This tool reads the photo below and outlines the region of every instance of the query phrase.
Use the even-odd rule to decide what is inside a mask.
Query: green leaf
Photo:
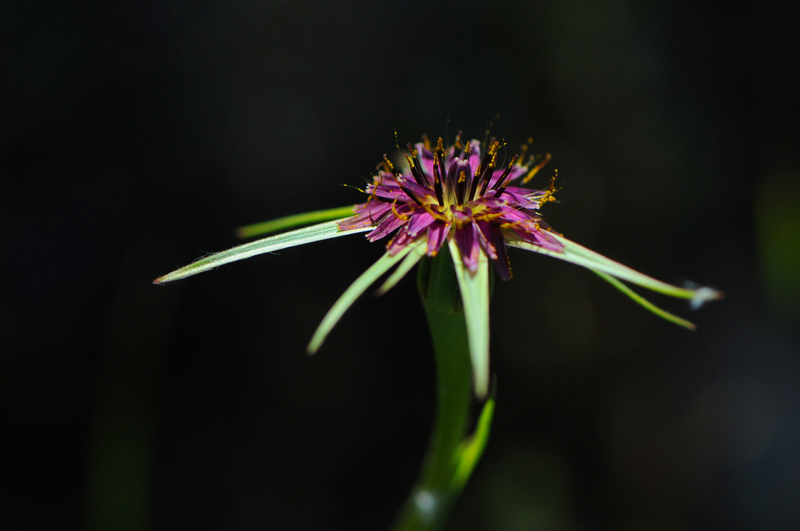
[[[509,240],[507,245],[543,254],[581,266],[605,273],[609,275],[666,295],[692,300],[692,305],[697,306],[707,301],[722,298],[722,293],[709,288],[690,289],[677,287],[645,275],[582,246],[555,233],[548,233],[564,245],[563,252],[551,251],[523,241],[515,240]]]
[[[596,274],[646,309],[660,317],[665,319],[673,323],[691,330],[695,330],[696,326],[690,322],[674,315],[656,306],[632,290],[620,281],[613,277],[603,272],[592,269]]]
[[[387,252],[376,262],[371,266],[344,292],[325,316],[315,332],[307,348],[308,354],[314,354],[320,347],[329,333],[345,312],[375,281],[409,253],[411,247],[407,246],[395,255],[391,255]]]
[[[459,249],[453,238],[449,240],[449,246],[463,302],[476,397],[482,399],[486,397],[489,385],[489,268],[488,257],[481,251],[476,274],[470,274],[464,266]]]
[[[294,227],[332,220],[339,220],[343,217],[349,217],[354,215],[355,204],[350,206],[340,207],[293,215],[277,219],[241,227],[235,230],[235,234],[237,238],[247,238],[271,233]]]
[[[154,284],[162,284],[181,279],[216,268],[225,264],[258,255],[313,242],[372,230],[372,227],[368,227],[344,231],[340,230],[337,224],[339,220],[322,223],[237,246],[230,249],[207,256],[155,280]]]

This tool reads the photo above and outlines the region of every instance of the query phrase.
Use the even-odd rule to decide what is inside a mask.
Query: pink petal
[[[455,236],[455,240],[461,254],[462,261],[471,274],[477,272],[478,261],[480,254],[480,248],[476,234],[476,228],[474,223],[468,223],[456,229]]]
[[[428,227],[428,247],[427,254],[430,256],[435,256],[438,252],[446,240],[450,230],[450,223],[440,220],[436,220]]]

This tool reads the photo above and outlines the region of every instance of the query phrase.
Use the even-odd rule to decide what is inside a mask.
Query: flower
[[[377,291],[385,294],[426,255],[435,256],[446,243],[452,257],[464,308],[475,392],[479,398],[487,396],[489,380],[489,261],[493,263],[501,278],[507,280],[512,276],[507,250],[509,246],[544,254],[588,268],[647,309],[672,322],[691,329],[694,325],[655,306],[630,289],[622,280],[674,297],[690,299],[692,308],[722,296],[720,292],[704,287],[678,287],[651,278],[566,239],[547,225],[539,213],[540,206],[555,200],[554,176],[547,190],[535,190],[509,185],[516,181],[529,182],[550,159],[550,154],[540,158],[514,156],[507,165],[497,163],[502,146],[497,140],[462,142],[460,133],[454,144],[446,148],[441,137],[434,148],[427,138],[413,146],[407,145],[404,170],[397,170],[385,155],[373,182],[367,187],[368,201],[358,205],[298,215],[240,229],[240,235],[250,236],[320,221],[306,227],[241,245],[206,257],[157,279],[156,285],[177,280],[244,258],[325,239],[365,232],[368,240],[374,242],[393,235],[383,256],[360,276],[336,302],[323,319],[309,343],[308,352],[315,353],[334,326],[353,302],[392,267],[398,266]]]
[[[510,279],[511,273],[506,246],[506,239],[515,239],[555,252],[561,252],[565,246],[551,235],[548,227],[537,212],[541,205],[554,200],[554,182],[547,191],[510,187],[510,183],[524,176],[521,183],[526,184],[549,161],[549,155],[531,169],[517,162],[516,155],[505,168],[498,168],[497,161],[501,143],[493,139],[485,150],[476,139],[462,145],[460,138],[446,150],[440,137],[434,150],[426,137],[415,146],[408,145],[407,173],[398,172],[384,155],[384,169],[367,188],[370,199],[355,208],[356,216],[338,223],[342,231],[365,227],[375,227],[366,237],[371,241],[377,241],[397,231],[388,246],[388,252],[393,255],[423,239],[427,241],[426,254],[434,257],[448,239],[454,240],[464,267],[473,275],[477,273],[480,256],[485,256],[493,261],[501,278]]]

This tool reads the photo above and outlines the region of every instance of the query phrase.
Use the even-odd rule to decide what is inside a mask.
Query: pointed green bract
[[[475,427],[475,432],[464,440],[461,444],[458,454],[458,465],[453,476],[453,488],[458,489],[462,489],[471,475],[486,448],[486,443],[489,442],[489,435],[492,425],[492,418],[494,415],[494,397],[490,397],[483,406],[481,410],[481,414]]]
[[[419,261],[425,254],[427,243],[424,238],[412,244],[410,251],[402,262],[377,291],[377,295],[382,295],[387,292],[397,284]]]
[[[487,256],[481,251],[476,273],[471,274],[464,266],[459,249],[455,241],[451,238],[449,245],[463,302],[476,396],[481,400],[487,396],[489,382],[489,265]]]
[[[345,231],[339,229],[338,220],[326,222],[244,244],[200,259],[186,266],[161,277],[155,280],[154,283],[161,284],[181,279],[216,268],[222,265],[254,256],[296,246],[318,241],[372,230],[371,226],[367,227]]]
[[[407,255],[412,247],[407,247],[394,255],[386,253],[351,284],[336,302],[323,319],[314,334],[307,348],[308,354],[314,354],[321,346],[328,334],[346,311],[376,280]]]
[[[475,467],[482,456],[489,438],[492,419],[494,412],[495,404],[494,391],[491,396],[484,405],[479,416],[474,433],[464,440],[459,449],[457,457],[458,463],[453,479],[453,489],[462,489],[471,475]]]
[[[696,326],[690,322],[674,315],[656,306],[632,290],[627,286],[617,279],[603,272],[592,269],[596,274],[646,309],[660,317],[673,323],[691,330],[695,330]]]
[[[247,238],[276,232],[290,228],[295,227],[332,220],[339,220],[344,217],[353,216],[355,205],[341,207],[293,215],[277,219],[241,227],[235,230],[235,235],[239,238]]]
[[[709,288],[690,289],[682,288],[657,280],[603,256],[557,234],[549,233],[556,239],[565,246],[561,252],[551,251],[536,245],[517,240],[507,240],[508,245],[546,255],[597,271],[669,296],[687,299],[692,299],[693,303],[700,304],[705,301],[721,298],[723,294]]]

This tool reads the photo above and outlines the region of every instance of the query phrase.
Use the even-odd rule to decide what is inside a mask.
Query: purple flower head
[[[526,165],[516,154],[507,166],[498,165],[499,142],[493,139],[484,144],[475,139],[463,144],[459,137],[454,145],[445,148],[440,137],[434,149],[427,137],[414,146],[408,145],[405,169],[400,172],[385,156],[374,182],[367,187],[369,199],[355,208],[356,215],[339,223],[340,230],[347,230],[375,227],[366,237],[372,242],[394,235],[386,247],[392,256],[419,240],[427,240],[426,255],[435,256],[449,237],[455,241],[463,264],[471,275],[476,273],[481,253],[492,260],[501,278],[510,280],[511,274],[506,245],[506,241],[522,241],[559,254],[565,245],[555,238],[537,210],[544,204],[554,200],[554,177],[547,191],[509,186],[514,181],[529,182],[549,159],[549,154],[540,160],[530,157]]]

